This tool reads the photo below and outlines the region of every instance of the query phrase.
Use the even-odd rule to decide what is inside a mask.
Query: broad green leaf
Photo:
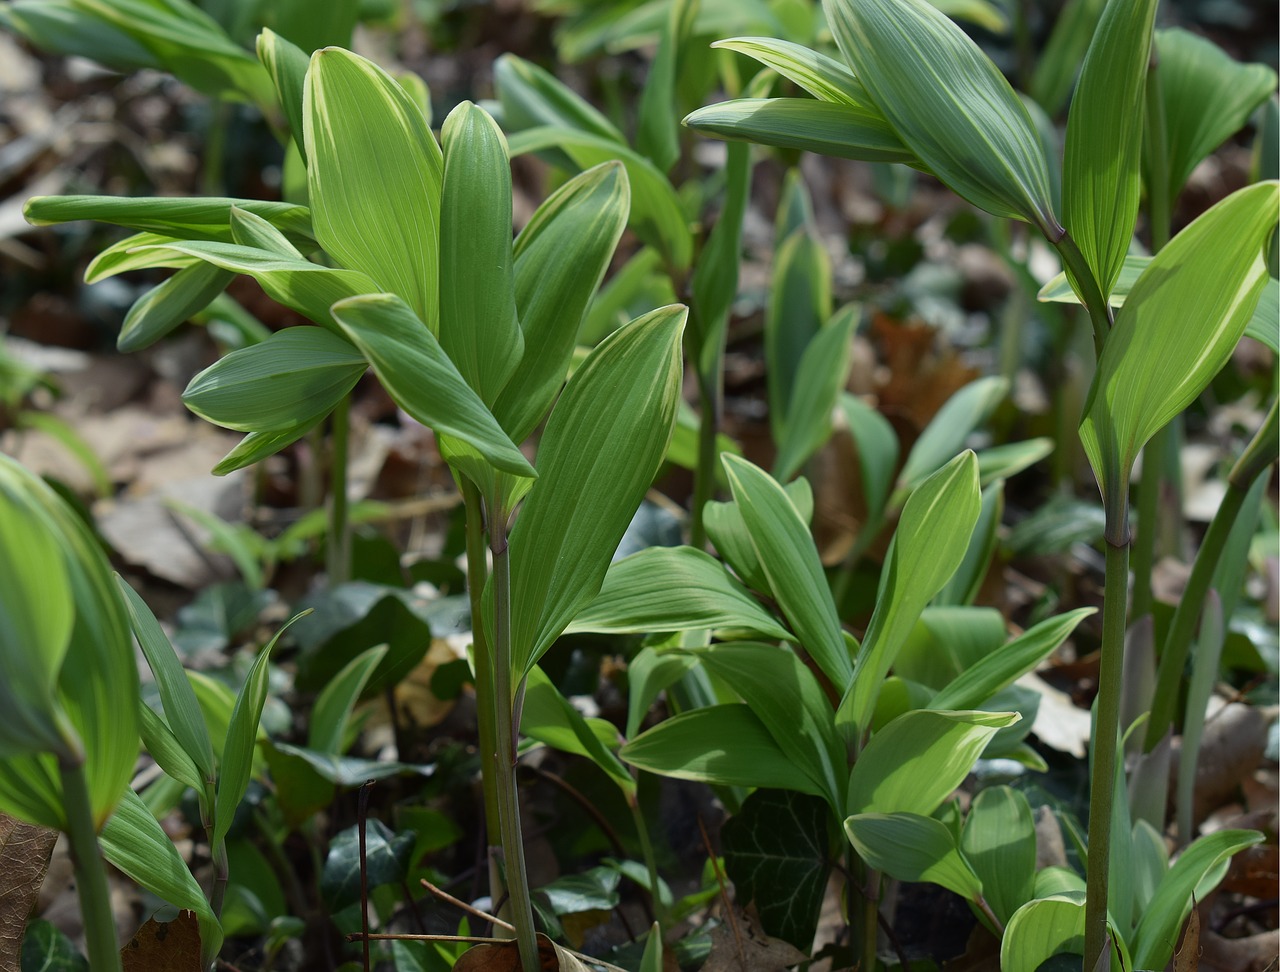
[[[668,172],[680,156],[678,125],[676,118],[676,82],[680,49],[683,41],[688,35],[692,19],[699,5],[698,0],[671,0],[667,16],[663,24],[656,53],[650,65],[637,110],[636,149],[650,159],[661,172]]]
[[[749,146],[738,145],[728,148],[725,169],[725,193],[723,205],[695,267],[691,283],[693,299],[690,318],[689,347],[699,374],[706,375],[721,368],[730,309],[737,293],[742,246],[742,226],[750,194],[752,167]]]
[[[542,420],[564,381],[582,318],[613,257],[614,250],[625,227],[630,203],[629,183],[623,165],[613,162],[596,166],[571,179],[540,206],[515,242],[515,294],[525,351],[519,367],[493,406],[494,413],[516,443],[524,440]]]
[[[1007,479],[1030,467],[1052,453],[1055,447],[1054,440],[1048,437],[1037,437],[1032,439],[993,446],[977,451],[980,482],[985,489],[999,480]]]
[[[493,65],[494,87],[502,106],[504,127],[511,133],[541,126],[555,126],[593,134],[622,146],[626,145],[626,138],[605,116],[552,75],[533,63],[511,54],[503,54]]]
[[[1125,256],[1118,276],[1109,294],[1109,304],[1113,307],[1121,307],[1133,286],[1151,261],[1151,256],[1133,254]],[[1040,289],[1036,298],[1042,302],[1074,303],[1079,305],[1080,301],[1067,278],[1066,273],[1062,272],[1056,275]]]
[[[272,252],[284,258],[301,260],[306,259],[282,232],[268,221],[257,215],[239,207],[233,206],[230,215],[230,220],[233,242],[243,246],[248,246]]]
[[[178,269],[195,265],[200,262],[197,258],[184,254],[171,253],[160,259],[155,252],[143,249],[150,246],[161,246],[181,241],[178,237],[145,231],[131,235],[103,249],[90,261],[84,276],[85,283],[92,284],[124,272],[137,269],[147,269],[162,266]]]
[[[205,964],[211,963],[222,943],[222,930],[201,889],[174,845],[142,800],[133,790],[127,789],[115,813],[108,819],[99,836],[102,851],[107,860],[137,884],[178,908],[195,912],[200,926],[201,954]]]
[[[970,38],[936,8],[921,0],[824,0],[823,9],[842,53],[886,119],[910,151],[955,192],[989,213],[1030,221],[1053,240],[1063,233],[1052,208],[1047,159],[1028,112],[998,69]]]
[[[572,376],[549,419],[540,442],[537,465],[539,478],[530,493],[511,533],[512,658],[517,679],[529,670],[581,609],[598,594],[612,555],[658,470],[674,427],[681,375],[680,340],[688,310],[674,304],[641,317],[607,338]]]
[[[770,428],[774,441],[785,449],[790,408],[796,393],[798,375],[807,350],[812,346],[831,314],[831,261],[821,241],[804,225],[784,239],[775,252],[769,300],[765,315],[764,337]],[[841,348],[846,360],[849,352]],[[790,477],[778,476],[783,481]]]
[[[0,9],[0,24],[29,41],[36,49],[49,54],[86,57],[116,71],[129,72],[144,68],[160,69],[160,62],[147,49],[128,34],[77,8],[75,0],[16,0]]]
[[[849,779],[847,809],[851,814],[907,812],[930,816],[966,777],[989,740],[997,730],[1019,721],[1016,713],[916,710],[897,718],[873,735],[855,763]]]
[[[352,711],[375,669],[387,654],[389,646],[379,645],[364,651],[342,668],[334,678],[329,681],[321,692],[312,711],[308,733],[308,747],[321,752],[339,754],[342,749]]]
[[[625,734],[627,738],[634,738],[639,731],[641,724],[659,693],[678,681],[696,665],[696,659],[685,653],[671,651],[660,653],[651,647],[645,647],[632,658],[628,666],[628,714]]]
[[[411,417],[441,433],[454,436],[472,445],[492,466],[521,477],[535,475],[528,462],[511,441],[475,392],[468,386],[426,325],[401,298],[393,294],[374,294],[342,300],[332,307],[334,317],[347,337],[359,348],[390,395]]]
[[[1045,620],[995,650],[948,683],[930,702],[930,708],[943,709],[971,708],[981,704],[1031,670],[1065,641],[1081,621],[1095,612],[1095,608],[1081,608]]]
[[[1048,115],[1055,116],[1067,102],[1105,4],[1107,0],[1067,0],[1055,21],[1051,32],[1035,63],[1028,92]]]
[[[1275,224],[1279,184],[1271,182],[1245,188],[1222,200],[1176,236],[1154,259],[1133,288],[1103,349],[1079,432],[1111,518],[1125,509],[1130,474],[1137,454],[1150,437],[1192,402],[1224,364],[1251,318],[1267,278],[1262,246]]]
[[[157,259],[167,261],[170,254],[177,253],[195,257],[217,267],[252,276],[271,298],[331,330],[337,329],[329,308],[343,298],[376,292],[378,288],[372,279],[361,273],[349,270],[327,268],[305,260],[284,257],[272,251],[232,243],[197,241],[144,247],[143,251],[155,254]]]
[[[725,454],[722,459],[735,501],[744,521],[758,562],[778,603],[801,643],[838,690],[849,685],[854,670],[816,548],[805,522],[780,485],[760,469],[744,459]]]
[[[399,295],[435,336],[439,330],[439,235],[443,157],[420,109],[398,83],[370,61],[344,50],[332,48],[313,53],[304,94],[304,125],[309,193],[318,242],[343,265],[377,281],[377,289]]]
[[[811,949],[832,864],[829,835],[831,816],[827,803],[811,796],[787,790],[759,789],[744,800],[741,809],[724,824],[721,833],[725,872],[734,885],[737,900],[746,904],[754,900],[764,932],[806,950]]]
[[[70,938],[49,921],[39,918],[32,918],[26,924],[25,931],[19,924],[17,940],[12,944],[21,946],[21,964],[13,968],[26,972],[33,970],[40,972],[90,972],[87,960],[72,942]],[[48,0],[39,0],[39,4],[53,6]],[[3,22],[4,13],[0,11],[0,22]],[[660,966],[655,972],[661,972]]]
[[[721,557],[749,587],[761,593],[771,593],[768,579],[761,567],[739,505],[735,502],[722,502],[712,501],[707,504],[705,517],[708,534]],[[807,480],[801,477],[783,486],[784,492],[799,514],[807,529],[813,513],[813,491]]]
[[[250,780],[261,715],[268,693],[268,666],[271,653],[281,635],[300,615],[296,615],[280,628],[256,658],[235,701],[230,717],[220,760],[213,820],[213,831],[210,839],[212,846],[218,846],[229,830],[237,808],[244,796]]]
[[[900,648],[927,604],[949,579],[963,560],[981,509],[976,457],[967,450],[919,485],[911,495],[902,512],[888,555],[876,606],[863,639],[857,663],[857,672],[840,705],[836,721],[854,726],[859,734],[869,725],[881,683],[892,666]]]
[[[1272,277],[1264,286],[1256,311],[1246,328],[1245,334],[1264,344],[1275,354],[1280,354],[1280,282]]]
[[[1033,896],[1036,866],[1036,831],[1031,809],[1026,797],[1008,786],[984,788],[973,800],[961,835],[960,846],[964,858],[982,883],[984,897],[999,920],[1007,925],[1013,913]]]
[[[151,669],[162,702],[167,723],[189,757],[194,761],[205,780],[212,780],[214,773],[214,754],[206,725],[194,692],[176,652],[148,606],[124,579],[116,573],[115,580],[126,608],[133,633]]]
[[[56,758],[48,754],[7,757],[0,760],[0,811],[28,823],[57,830],[64,830],[67,825]]]
[[[683,123],[704,135],[857,160],[919,164],[918,158],[876,108],[798,98],[742,98],[723,102],[698,109],[686,117]]]
[[[994,608],[957,605],[940,605],[935,603],[925,607],[901,649],[894,663],[894,674],[937,691],[944,689],[956,677],[1005,643],[1007,636],[1006,622],[1000,611]],[[978,700],[972,705],[951,705],[944,708],[978,708]],[[918,708],[928,707],[924,702]]]
[[[1085,58],[1071,108],[1066,132],[1062,196],[1064,224],[1075,240],[1105,297],[1114,285],[1133,236],[1141,194],[1140,164],[1145,110],[1145,94],[1153,23],[1158,0],[1110,0],[1105,8]]]
[[[364,4],[359,0],[338,0],[318,6],[309,0],[277,0],[266,6],[256,15],[306,53],[331,45],[351,48],[353,31],[358,19],[374,21],[388,17],[387,4]]]
[[[601,136],[554,126],[544,126],[520,131],[509,139],[510,154],[514,156],[554,148],[564,153],[578,170],[585,170],[604,162],[618,160],[625,166],[631,190],[630,225],[641,239],[662,253],[667,263],[675,270],[686,270],[692,261],[692,236],[678,196],[669,181],[648,159],[628,148]]]
[[[319,327],[299,326],[278,331],[262,343],[231,352],[194,377],[183,394],[183,401],[192,412],[218,425],[244,432],[280,432],[311,425],[327,414],[348,394],[369,366],[364,357],[351,343]]]
[[[853,395],[841,392],[840,405],[857,452],[862,485],[869,519],[876,520],[884,510],[893,482],[898,455],[898,440],[892,426],[880,412]]]
[[[969,545],[956,571],[933,598],[934,605],[966,605],[974,602],[989,571],[995,551],[1004,510],[1004,480],[998,479],[983,489],[980,513]],[[979,455],[980,475],[981,481],[981,459]]]
[[[152,710],[145,702],[138,700],[139,730],[143,746],[159,766],[171,778],[201,794],[205,792],[205,778],[163,718]]]
[[[970,434],[987,419],[1009,392],[1009,380],[1000,376],[988,376],[976,380],[958,390],[948,399],[934,416],[916,441],[898,476],[898,481],[905,489],[913,489],[957,454]]]
[[[862,315],[859,307],[852,305],[843,309],[813,339],[805,350],[796,373],[775,468],[777,478],[782,481],[789,479],[829,438],[832,428],[832,416],[847,378],[852,352],[852,337]]]
[[[395,833],[380,820],[373,818],[366,822],[365,855],[361,854],[359,825],[352,825],[332,838],[320,878],[320,887],[324,902],[329,908],[338,909],[359,901],[364,879],[370,889],[403,881],[407,875],[415,839],[411,832]]]
[[[711,673],[736,693],[753,711],[773,737],[779,747],[813,782],[838,814],[843,802],[843,784],[847,777],[846,749],[834,730],[832,708],[813,674],[788,647],[778,647],[755,643],[716,644],[693,652]]]
[[[1256,831],[1222,830],[1199,838],[1182,852],[1160,884],[1138,923],[1131,940],[1135,968],[1162,968],[1169,960],[1180,929],[1194,902],[1202,900],[1222,881],[1230,858],[1238,852],[1262,842],[1264,836]]]
[[[213,475],[222,475],[253,464],[280,451],[302,437],[324,419],[325,415],[321,414],[314,417],[312,421],[284,431],[262,431],[248,433],[212,470]]]
[[[711,48],[723,48],[749,56],[790,80],[821,101],[853,107],[874,108],[873,103],[860,81],[844,64],[828,56],[791,41],[766,37],[735,37],[714,42]]]
[[[540,668],[534,666],[528,673],[524,692],[520,732],[562,751],[582,756],[592,761],[620,787],[629,800],[635,799],[636,781],[614,752],[621,741],[615,727],[604,719],[585,719],[562,694]]]
[[[794,637],[769,614],[712,556],[690,547],[651,547],[611,565],[598,596],[578,614],[566,632],[639,633],[726,628],[746,629],[770,638],[790,640]]]
[[[1000,965],[1002,972],[1035,972],[1051,957],[1060,954],[1082,955],[1084,951],[1084,929],[1085,909],[1083,892],[1065,892],[1038,898],[1023,905],[1010,919],[1001,942]]]
[[[442,131],[444,150],[444,176],[441,205],[440,250],[440,343],[464,378],[486,404],[492,406],[521,360],[525,340],[516,316],[511,226],[511,174],[505,139],[490,115],[470,102],[463,102],[446,118]]]
[[[148,291],[131,306],[123,321],[117,341],[117,350],[127,353],[143,349],[169,333],[196,313],[204,309],[235,278],[233,273],[207,263],[200,262],[180,270],[166,281]]]
[[[575,18],[565,25],[557,39],[560,56],[568,63],[602,52],[616,53],[631,50],[656,42],[666,8],[664,0],[635,3],[599,4],[591,12]],[[784,33],[784,23],[763,0],[701,0],[693,29],[694,36],[716,36],[748,30],[760,33]]]
[[[305,79],[309,64],[309,55],[288,39],[265,27],[256,39],[257,56],[271,78],[286,119],[291,137],[305,164],[306,152],[304,134],[304,99]]]
[[[234,206],[262,216],[295,242],[312,241],[311,213],[306,207],[288,203],[217,197],[120,197],[85,195],[63,196],[37,196],[27,200],[23,208],[25,218],[34,225],[46,225],[79,220],[92,220],[180,239],[231,242],[230,215]]]
[[[957,849],[955,837],[946,825],[931,817],[906,812],[888,813],[869,813],[850,816],[844,822],[845,831],[860,857],[870,866],[902,881],[931,883],[939,885],[972,902],[983,894],[983,883]]]
[[[730,703],[691,710],[664,721],[625,745],[618,755],[626,762],[643,770],[673,777],[723,785],[765,787],[797,791],[821,797],[821,791],[778,746],[761,721],[744,703]]]
[[[287,744],[282,742],[275,742],[269,747],[288,757],[295,757],[302,762],[321,779],[331,784],[349,788],[359,787],[369,780],[378,780],[405,775],[431,776],[434,771],[434,765],[416,765],[382,759],[366,759],[335,754]],[[274,758],[268,757],[273,775],[280,779],[280,772],[288,772],[278,757]],[[326,806],[333,800],[330,792],[321,800],[317,810]],[[294,782],[291,776],[284,779],[286,783]],[[314,808],[306,817],[315,812]]]
[[[1163,147],[1148,146],[1145,161],[1149,167],[1157,151],[1166,162],[1169,205],[1174,203],[1195,167],[1225,140],[1244,126],[1255,109],[1276,89],[1276,72],[1262,64],[1239,64],[1211,41],[1182,29],[1174,28],[1157,31],[1155,37],[1159,97],[1164,109],[1166,138]]]

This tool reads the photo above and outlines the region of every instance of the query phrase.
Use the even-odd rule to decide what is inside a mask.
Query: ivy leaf
[[[321,892],[327,904],[335,910],[357,901],[360,895],[360,853],[358,825],[354,825],[339,833],[332,841],[321,875]],[[407,871],[416,835],[408,832],[397,834],[377,819],[368,819],[366,826],[366,845],[365,856],[369,888],[402,881]]]

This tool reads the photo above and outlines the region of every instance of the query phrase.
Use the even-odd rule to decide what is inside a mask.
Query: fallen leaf
[[[711,931],[711,952],[701,972],[780,972],[810,958],[791,944],[764,934],[753,908],[735,910],[733,919],[725,921]]]
[[[1274,968],[1276,957],[1280,952],[1280,930],[1270,930],[1240,939],[1229,939],[1216,934],[1211,930],[1206,930],[1201,937],[1202,954],[1200,969],[1214,968],[1226,972],[1262,972],[1269,968]]]
[[[1199,968],[1200,951],[1200,925],[1199,914],[1193,898],[1193,906],[1189,914],[1180,946],[1175,953],[1173,961],[1173,972],[1194,972]]]
[[[517,943],[513,940],[497,944],[481,944],[475,946],[462,955],[454,965],[454,972],[522,972]],[[546,935],[538,934],[540,972],[592,972],[597,969],[606,972],[624,972],[616,966],[594,960],[586,962],[552,942]]]
[[[193,911],[181,911],[175,920],[168,922],[159,922],[153,917],[143,924],[130,942],[120,950],[123,972],[202,972],[200,937],[198,923]]]
[[[24,822],[0,813],[0,861],[4,862],[0,872],[0,969],[18,969],[26,923],[38,896],[57,837],[57,831]]]

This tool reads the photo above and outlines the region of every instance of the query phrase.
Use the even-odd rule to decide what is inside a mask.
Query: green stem
[[[229,877],[229,862],[226,849],[225,838],[212,848],[212,860],[214,868],[214,879],[210,899],[210,907],[216,917],[220,918]]]
[[[1156,688],[1144,743],[1146,751],[1151,751],[1173,723],[1189,650],[1211,582],[1232,529],[1255,479],[1267,470],[1278,456],[1277,434],[1280,429],[1280,421],[1277,417],[1277,403],[1273,401],[1267,417],[1228,476],[1227,488],[1196,555],[1188,581],[1177,606],[1159,655]]]
[[[492,558],[494,679],[496,716],[495,724],[497,752],[495,775],[496,792],[512,924],[515,928],[523,972],[538,972],[540,965],[524,856],[516,775],[517,727],[515,722],[516,692],[513,682],[513,660],[511,656],[511,624],[510,555],[507,534],[506,513],[490,505],[488,528]]]
[[[228,130],[232,117],[232,104],[219,97],[210,106],[211,116],[206,132],[206,138],[203,155],[203,169],[201,175],[201,185],[204,196],[225,196],[225,165]]]
[[[350,396],[346,395],[340,400],[331,417],[331,448],[330,513],[327,569],[331,587],[348,582],[351,574],[350,539],[348,520],[347,474]]]
[[[1121,526],[1108,522],[1108,535],[1121,534],[1123,542],[1107,541],[1101,658],[1094,733],[1089,818],[1084,971],[1092,972],[1105,945],[1112,817],[1126,626],[1129,567],[1129,540],[1121,519]]]
[[[63,792],[63,804],[67,819],[66,829],[79,893],[89,966],[96,972],[119,972],[121,966],[106,874],[97,839],[83,761],[60,760],[59,767]]]
[[[638,792],[627,794],[627,799],[640,842],[642,854],[648,873],[653,914],[659,926],[659,936],[665,927],[667,918],[665,906],[661,896],[657,865],[646,821],[639,804]]]
[[[501,833],[497,791],[492,782],[498,778],[496,714],[498,703],[495,693],[492,656],[483,622],[482,594],[488,577],[483,504],[479,490],[472,481],[463,475],[458,475],[464,500],[467,565],[467,584],[472,616],[473,648],[478,715],[478,732],[488,853],[487,857],[489,873],[491,901],[499,901],[505,893],[505,886],[495,853]]]
[[[1050,239],[1062,258],[1064,266],[1073,280],[1084,291],[1082,296],[1093,326],[1095,351],[1099,358],[1113,322],[1113,312],[1083,254],[1070,234],[1064,231],[1057,240]]]
[[[717,433],[719,428],[723,402],[723,388],[717,366],[714,378],[699,374],[701,409],[699,428],[698,454],[691,514],[690,545],[700,550],[706,545],[707,538],[704,520],[705,506],[715,493],[717,462]]]

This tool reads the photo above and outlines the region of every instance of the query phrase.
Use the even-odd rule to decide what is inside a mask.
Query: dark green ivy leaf
[[[321,876],[321,892],[327,904],[335,910],[358,901],[360,894],[360,855],[358,825],[353,825],[337,835],[331,843]],[[366,826],[366,855],[368,883],[369,888],[402,881],[406,874],[415,840],[413,833],[396,834],[378,819],[369,819]]]

